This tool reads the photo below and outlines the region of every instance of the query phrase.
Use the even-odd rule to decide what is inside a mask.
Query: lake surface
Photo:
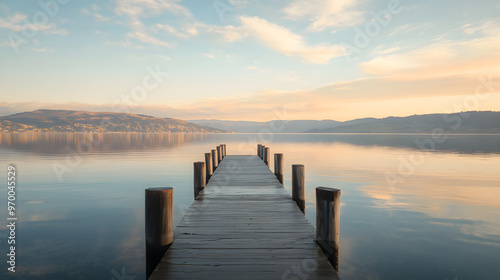
[[[500,135],[449,135],[445,138],[434,138],[430,135],[369,134],[93,134],[0,134],[1,183],[7,181],[7,165],[14,164],[17,168],[17,265],[15,274],[7,272],[7,232],[4,225],[0,229],[1,279],[144,279],[145,258],[144,223],[144,188],[156,186],[174,186],[175,225],[193,200],[192,171],[194,161],[204,160],[204,153],[222,143],[227,144],[227,154],[256,154],[256,143],[266,144],[274,152],[284,153],[285,186],[290,193],[292,164],[304,164],[306,172],[306,218],[315,225],[315,187],[320,186],[340,188],[342,192],[339,269],[341,279],[440,279],[500,279]],[[0,195],[0,222],[7,224],[7,192],[5,183]]]

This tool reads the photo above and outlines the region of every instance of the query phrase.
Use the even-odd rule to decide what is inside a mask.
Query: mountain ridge
[[[344,122],[331,120],[306,120],[292,121],[278,120],[263,122],[240,121],[204,120],[190,120],[190,122],[222,129],[230,129],[242,133],[255,133],[266,132],[273,127],[272,122],[280,122],[286,126],[279,131],[272,131],[276,133],[432,133],[437,129],[441,129],[447,132],[456,133],[500,133],[500,112],[494,111],[468,111],[465,112],[445,114],[441,113],[414,115],[399,117],[392,116],[383,118],[363,118],[345,121]],[[304,129],[304,125],[309,127]]]
[[[58,110],[41,109],[29,112],[24,112],[2,117],[0,117],[0,131],[3,132],[149,132],[174,132],[197,133],[225,133],[229,131],[203,126],[178,119],[170,118],[160,118],[139,114],[112,112],[97,112],[66,110]]]

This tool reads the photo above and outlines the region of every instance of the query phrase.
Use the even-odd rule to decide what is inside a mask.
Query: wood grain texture
[[[199,194],[198,198],[188,210],[174,232],[174,241],[149,279],[235,279],[338,279],[338,275],[314,240],[315,230],[266,164],[257,156],[241,156],[227,155],[220,163],[207,185]]]

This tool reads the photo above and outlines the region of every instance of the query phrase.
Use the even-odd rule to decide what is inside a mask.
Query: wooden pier
[[[150,276],[150,280],[171,279],[232,279],[282,279],[286,280],[301,279],[338,279],[337,272],[316,242],[315,228],[306,220],[300,208],[286,191],[281,183],[260,156],[242,155],[225,155],[225,144],[222,159],[205,187],[201,191],[180,222],[174,232],[174,240]],[[213,160],[207,156],[207,161]]]

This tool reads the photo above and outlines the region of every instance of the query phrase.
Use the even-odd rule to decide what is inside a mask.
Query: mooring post
[[[208,185],[208,182],[211,177],[213,173],[212,160],[212,154],[210,153],[205,153],[205,158],[206,176],[206,182]]]
[[[261,145],[259,151],[259,157],[262,159],[260,160],[264,160],[264,153],[265,145]]]
[[[302,212],[304,213],[305,209],[305,170],[304,165],[300,164],[295,164],[293,165],[292,166],[292,197],[293,199],[297,204]]]
[[[218,164],[218,162],[217,158],[218,158],[217,154],[217,150],[213,149],[211,150],[212,162],[213,171],[212,174],[213,174],[217,168]]]
[[[316,187],[316,241],[328,258],[330,262],[338,272],[339,235],[340,223],[340,202],[341,190],[332,188],[320,187]]]
[[[283,154],[281,153],[275,153],[274,156],[274,173],[277,178],[282,185],[283,183]]]
[[[173,241],[173,188],[169,187],[164,188],[149,188],[145,190],[145,228],[146,250],[146,278],[147,280]]]
[[[261,149],[261,146],[263,145],[259,144],[257,146],[257,154],[259,157],[260,159],[261,157],[260,153]]]
[[[206,173],[205,162],[194,162],[194,196],[195,200],[196,200],[200,192],[202,191],[206,184]]]
[[[271,156],[270,148],[268,147],[266,147],[264,151],[264,162],[269,168],[270,164],[270,154]]]
[[[226,155],[226,144],[222,144],[223,150],[223,159]]]
[[[219,165],[222,160],[222,148],[219,144],[219,146],[217,146],[218,161]]]

